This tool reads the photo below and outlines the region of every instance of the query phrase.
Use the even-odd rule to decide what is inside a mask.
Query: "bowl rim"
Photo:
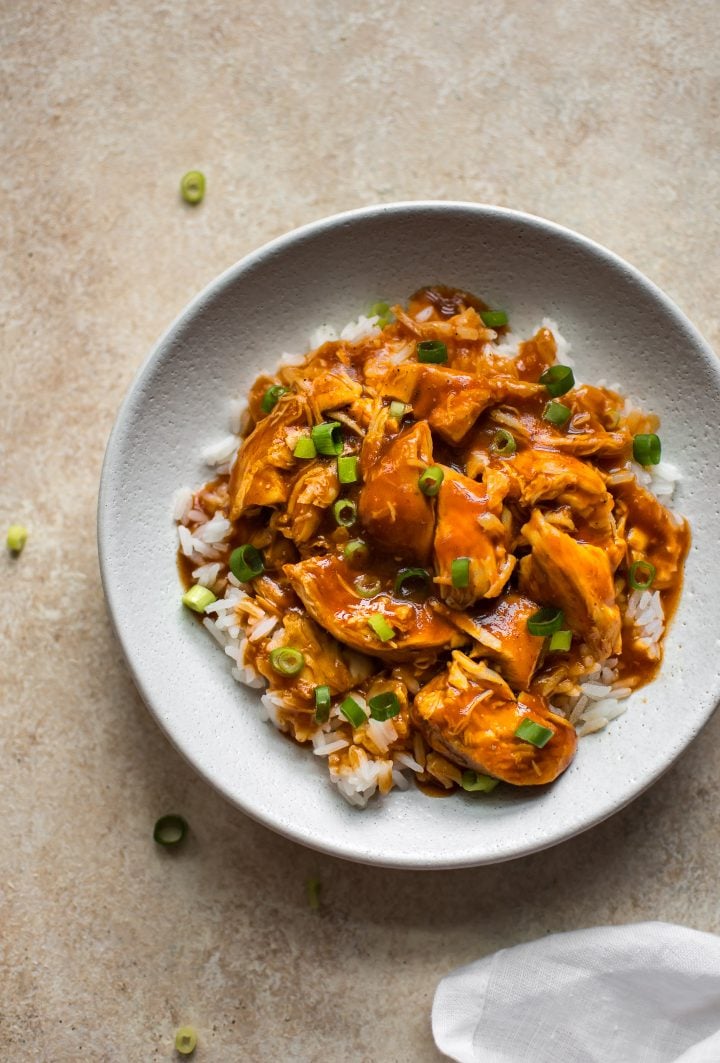
[[[513,220],[530,228],[563,239],[625,274],[648,293],[683,328],[720,383],[720,363],[708,341],[669,295],[636,267],[605,246],[571,228],[532,213],[493,204],[459,200],[420,199],[371,204],[324,216],[285,232],[253,249],[209,281],[180,311],[153,344],[134,375],[121,402],[107,441],[100,475],[97,511],[97,542],[101,582],[112,626],[136,687],[151,716],[180,755],[218,794],[249,817],[292,841],[319,852],[367,865],[408,870],[438,870],[491,865],[524,857],[562,843],[594,827],[627,806],[655,783],[683,754],[712,717],[720,702],[720,673],[712,690],[706,711],[695,719],[682,746],[670,749],[641,782],[628,787],[622,799],[586,819],[580,827],[575,823],[549,830],[543,839],[520,840],[506,852],[447,859],[424,854],[398,860],[320,837],[309,839],[302,831],[254,808],[204,771],[189,749],[183,748],[165,724],[161,712],[156,709],[142,671],[136,669],[129,640],[119,622],[119,590],[112,577],[110,559],[114,537],[106,500],[111,492],[110,481],[123,423],[142,389],[145,379],[162,359],[167,348],[186,323],[210,300],[232,285],[247,270],[265,258],[276,255],[295,244],[344,224],[369,220],[385,214],[464,212],[480,217]]]

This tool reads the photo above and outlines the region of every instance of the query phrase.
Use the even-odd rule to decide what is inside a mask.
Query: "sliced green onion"
[[[28,530],[24,525],[14,524],[8,528],[6,540],[7,548],[14,553],[20,553],[23,549],[27,541],[28,535]]]
[[[405,416],[412,411],[412,406],[402,402],[395,400],[390,403],[389,411],[390,416],[400,421]]]
[[[569,420],[572,412],[570,408],[559,402],[553,400],[547,403],[543,411],[543,419],[556,426],[561,427]]]
[[[419,477],[418,484],[421,491],[426,495],[431,497],[437,495],[444,478],[444,472],[439,466],[435,465],[427,467]]]
[[[498,328],[507,325],[508,321],[508,314],[503,310],[489,310],[480,312],[481,319],[486,326],[490,328]]]
[[[315,878],[311,878],[306,881],[306,886],[308,906],[310,909],[317,910],[320,908],[320,901],[321,883],[319,879]]]
[[[318,453],[330,456],[336,456],[341,454],[343,449],[342,432],[341,424],[336,421],[331,421],[322,423],[313,427],[311,431],[312,440],[315,444]]]
[[[527,629],[531,635],[546,637],[552,635],[563,627],[564,619],[564,615],[562,610],[551,607],[544,607],[530,616],[527,621]]]
[[[351,484],[357,482],[359,478],[358,471],[359,457],[354,456],[339,456],[337,459],[338,477],[340,484]]]
[[[431,575],[429,571],[423,568],[417,567],[407,567],[399,570],[396,576],[394,586],[394,595],[411,595],[414,590],[421,590],[427,593],[431,583]]]
[[[459,589],[467,588],[469,585],[470,561],[470,557],[461,557],[454,559],[451,563],[451,576],[452,586]]]
[[[288,393],[289,389],[281,385],[272,385],[265,392],[261,401],[261,409],[265,414],[269,414],[282,396]]]
[[[372,598],[379,593],[382,587],[382,582],[378,577],[368,574],[363,574],[354,579],[354,588],[359,597],[366,599]]]
[[[275,671],[284,676],[289,677],[294,676],[301,672],[305,664],[305,659],[303,653],[295,648],[291,647],[278,647],[270,652],[269,656],[271,665]]]
[[[186,835],[188,830],[188,824],[184,818],[176,814],[169,814],[158,819],[154,827],[153,834],[154,840],[157,844],[170,847],[177,845],[182,842]]]
[[[431,364],[442,364],[448,361],[447,347],[444,342],[437,340],[425,340],[417,343],[417,357],[419,362]]]
[[[196,205],[201,202],[204,197],[206,181],[203,173],[199,171],[189,171],[182,176],[180,184],[180,190],[182,198],[188,203],[192,205]]]
[[[391,640],[395,637],[395,631],[382,614],[379,613],[371,615],[368,619],[368,624],[376,635],[383,643]]]
[[[574,374],[572,370],[569,366],[559,365],[553,365],[546,369],[541,375],[539,379],[539,383],[545,386],[550,395],[556,398],[565,394],[573,388],[575,384]]]
[[[317,456],[317,452],[315,444],[310,435],[301,435],[297,441],[293,453],[296,458],[303,459],[312,459]]]
[[[370,698],[368,703],[371,718],[383,722],[396,716],[400,713],[401,709],[400,701],[397,695],[391,691],[387,691],[374,696]]]
[[[182,599],[182,603],[191,610],[202,614],[208,606],[217,600],[215,594],[207,588],[199,584],[197,584],[187,590]]]
[[[526,717],[515,730],[514,735],[519,738],[530,743],[538,748],[543,748],[554,735],[554,731],[535,722]]]
[[[467,770],[462,772],[461,784],[462,788],[469,792],[476,792],[489,793],[495,789],[498,784],[499,780],[490,776],[478,773],[472,770]]]
[[[512,433],[505,429],[498,429],[495,433],[490,448],[492,452],[502,457],[509,456],[515,453],[517,449],[516,441]]]
[[[650,589],[654,581],[656,573],[656,568],[652,563],[645,560],[637,560],[631,564],[628,574],[628,581],[631,587],[636,590],[646,590]]]
[[[357,518],[357,506],[352,500],[346,499],[340,499],[333,504],[333,515],[336,522],[339,526],[345,527],[349,527],[354,524]]]
[[[360,566],[368,560],[369,556],[369,549],[366,543],[360,539],[355,539],[350,541],[344,546],[343,554],[346,561],[353,566]]]
[[[388,314],[390,309],[389,304],[381,301],[375,303],[370,307],[369,316],[376,316],[384,319]]]
[[[328,721],[331,703],[331,694],[330,687],[326,685],[315,686],[315,702],[316,708],[314,716],[315,722],[322,723]]]
[[[194,1028],[189,1026],[183,1026],[176,1031],[175,1040],[175,1048],[178,1053],[182,1055],[189,1055],[193,1053],[197,1045],[197,1034]]]
[[[549,652],[566,652],[570,650],[572,642],[572,631],[567,629],[562,629],[554,632],[551,637],[549,648]]]
[[[251,544],[245,544],[232,551],[229,560],[229,564],[232,574],[241,582],[248,582],[256,578],[264,572],[264,564],[263,557],[259,550]]]
[[[634,436],[633,441],[633,456],[635,461],[644,466],[653,465],[657,465],[661,459],[661,442],[658,436],[653,433],[648,434],[639,434]]]
[[[366,714],[360,705],[351,696],[347,696],[340,705],[340,710],[353,727],[356,728],[367,722],[367,718]]]

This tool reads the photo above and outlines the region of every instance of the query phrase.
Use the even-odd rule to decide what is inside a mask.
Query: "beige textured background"
[[[433,989],[443,972],[492,950],[554,931],[594,924],[658,918],[719,930],[717,792],[720,717],[715,719],[671,773],[614,820],[557,849],[498,868],[434,874],[382,872],[315,855],[271,834],[228,807],[175,755],[139,701],[105,616],[95,553],[96,490],[105,443],[121,398],[152,342],[196,291],[238,257],[285,230],[338,209],[401,198],[466,198],[525,209],[567,224],[610,246],[660,283],[718,347],[720,8],[706,2],[485,2],[367,3],[128,0],[1,0],[2,206],[0,526],[22,519],[33,535],[21,559],[0,556],[0,697],[1,703],[0,1058],[10,1060],[171,1060],[174,1027],[188,1021],[199,1029],[198,1061],[437,1061],[428,1023]],[[155,818],[169,809],[183,811],[193,834],[182,854],[158,852],[150,837]],[[208,175],[207,201],[194,211],[178,202],[177,179],[192,166]],[[323,910],[307,910],[303,882],[313,873],[323,881]]]

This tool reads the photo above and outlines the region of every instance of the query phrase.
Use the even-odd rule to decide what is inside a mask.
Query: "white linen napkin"
[[[437,985],[432,1012],[433,1033],[438,1049],[459,1063],[720,1063],[720,937],[659,921],[632,925],[600,927],[554,935],[498,952],[452,972]]]

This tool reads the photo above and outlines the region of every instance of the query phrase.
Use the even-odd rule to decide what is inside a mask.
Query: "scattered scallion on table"
[[[543,385],[551,396],[555,398],[559,397],[565,394],[573,388],[575,384],[574,375],[572,370],[569,366],[559,365],[554,365],[549,367],[543,372],[539,378],[539,383]]]
[[[519,738],[541,749],[548,743],[555,733],[549,728],[543,726],[528,718],[525,718],[516,729],[514,733],[515,737]]]
[[[396,716],[400,713],[401,709],[400,701],[397,695],[391,691],[385,691],[370,698],[368,704],[371,718],[375,720],[383,722]]]
[[[656,568],[652,563],[645,560],[637,560],[631,564],[628,573],[628,581],[633,590],[648,590],[652,587],[656,574]]]
[[[204,197],[206,185],[206,179],[202,172],[196,170],[192,170],[187,172],[182,176],[180,184],[180,192],[184,201],[191,205],[196,205],[200,203]]]
[[[249,582],[256,578],[264,572],[264,563],[262,553],[251,544],[244,544],[232,551],[229,560],[229,566],[235,578],[241,582]]]
[[[196,584],[188,589],[182,597],[182,603],[191,610],[198,613],[203,613],[208,606],[217,600],[215,594],[207,588],[199,584]]]
[[[293,647],[286,646],[274,649],[270,652],[269,657],[271,666],[277,673],[286,677],[293,677],[301,672],[305,664],[305,659],[303,653],[299,650]]]
[[[175,1048],[178,1053],[182,1055],[191,1055],[194,1051],[197,1045],[197,1034],[194,1028],[190,1026],[183,1026],[176,1031],[175,1038]]]
[[[661,457],[661,442],[658,436],[652,432],[648,434],[638,434],[633,437],[633,457],[635,461],[644,466],[655,465],[659,464]]]
[[[28,530],[25,526],[18,524],[13,524],[8,529],[6,539],[6,543],[7,547],[12,553],[19,554],[23,549],[26,544],[28,536]]]
[[[158,819],[154,826],[153,835],[154,841],[158,844],[167,847],[171,847],[180,844],[184,839],[189,829],[186,821],[182,816],[175,814],[169,814]]]
[[[531,635],[544,637],[552,635],[563,627],[564,617],[562,610],[551,607],[543,607],[528,618],[527,623],[527,630]]]
[[[313,910],[318,910],[320,907],[321,881],[316,878],[309,878],[306,883],[306,888],[308,907]]]
[[[432,497],[438,494],[439,490],[444,478],[444,472],[439,466],[435,465],[426,468],[420,476],[418,480],[418,484],[421,491],[427,496]]]
[[[448,359],[447,347],[444,342],[437,340],[427,340],[418,342],[417,347],[417,357],[419,362],[429,364],[442,364],[447,363]]]

